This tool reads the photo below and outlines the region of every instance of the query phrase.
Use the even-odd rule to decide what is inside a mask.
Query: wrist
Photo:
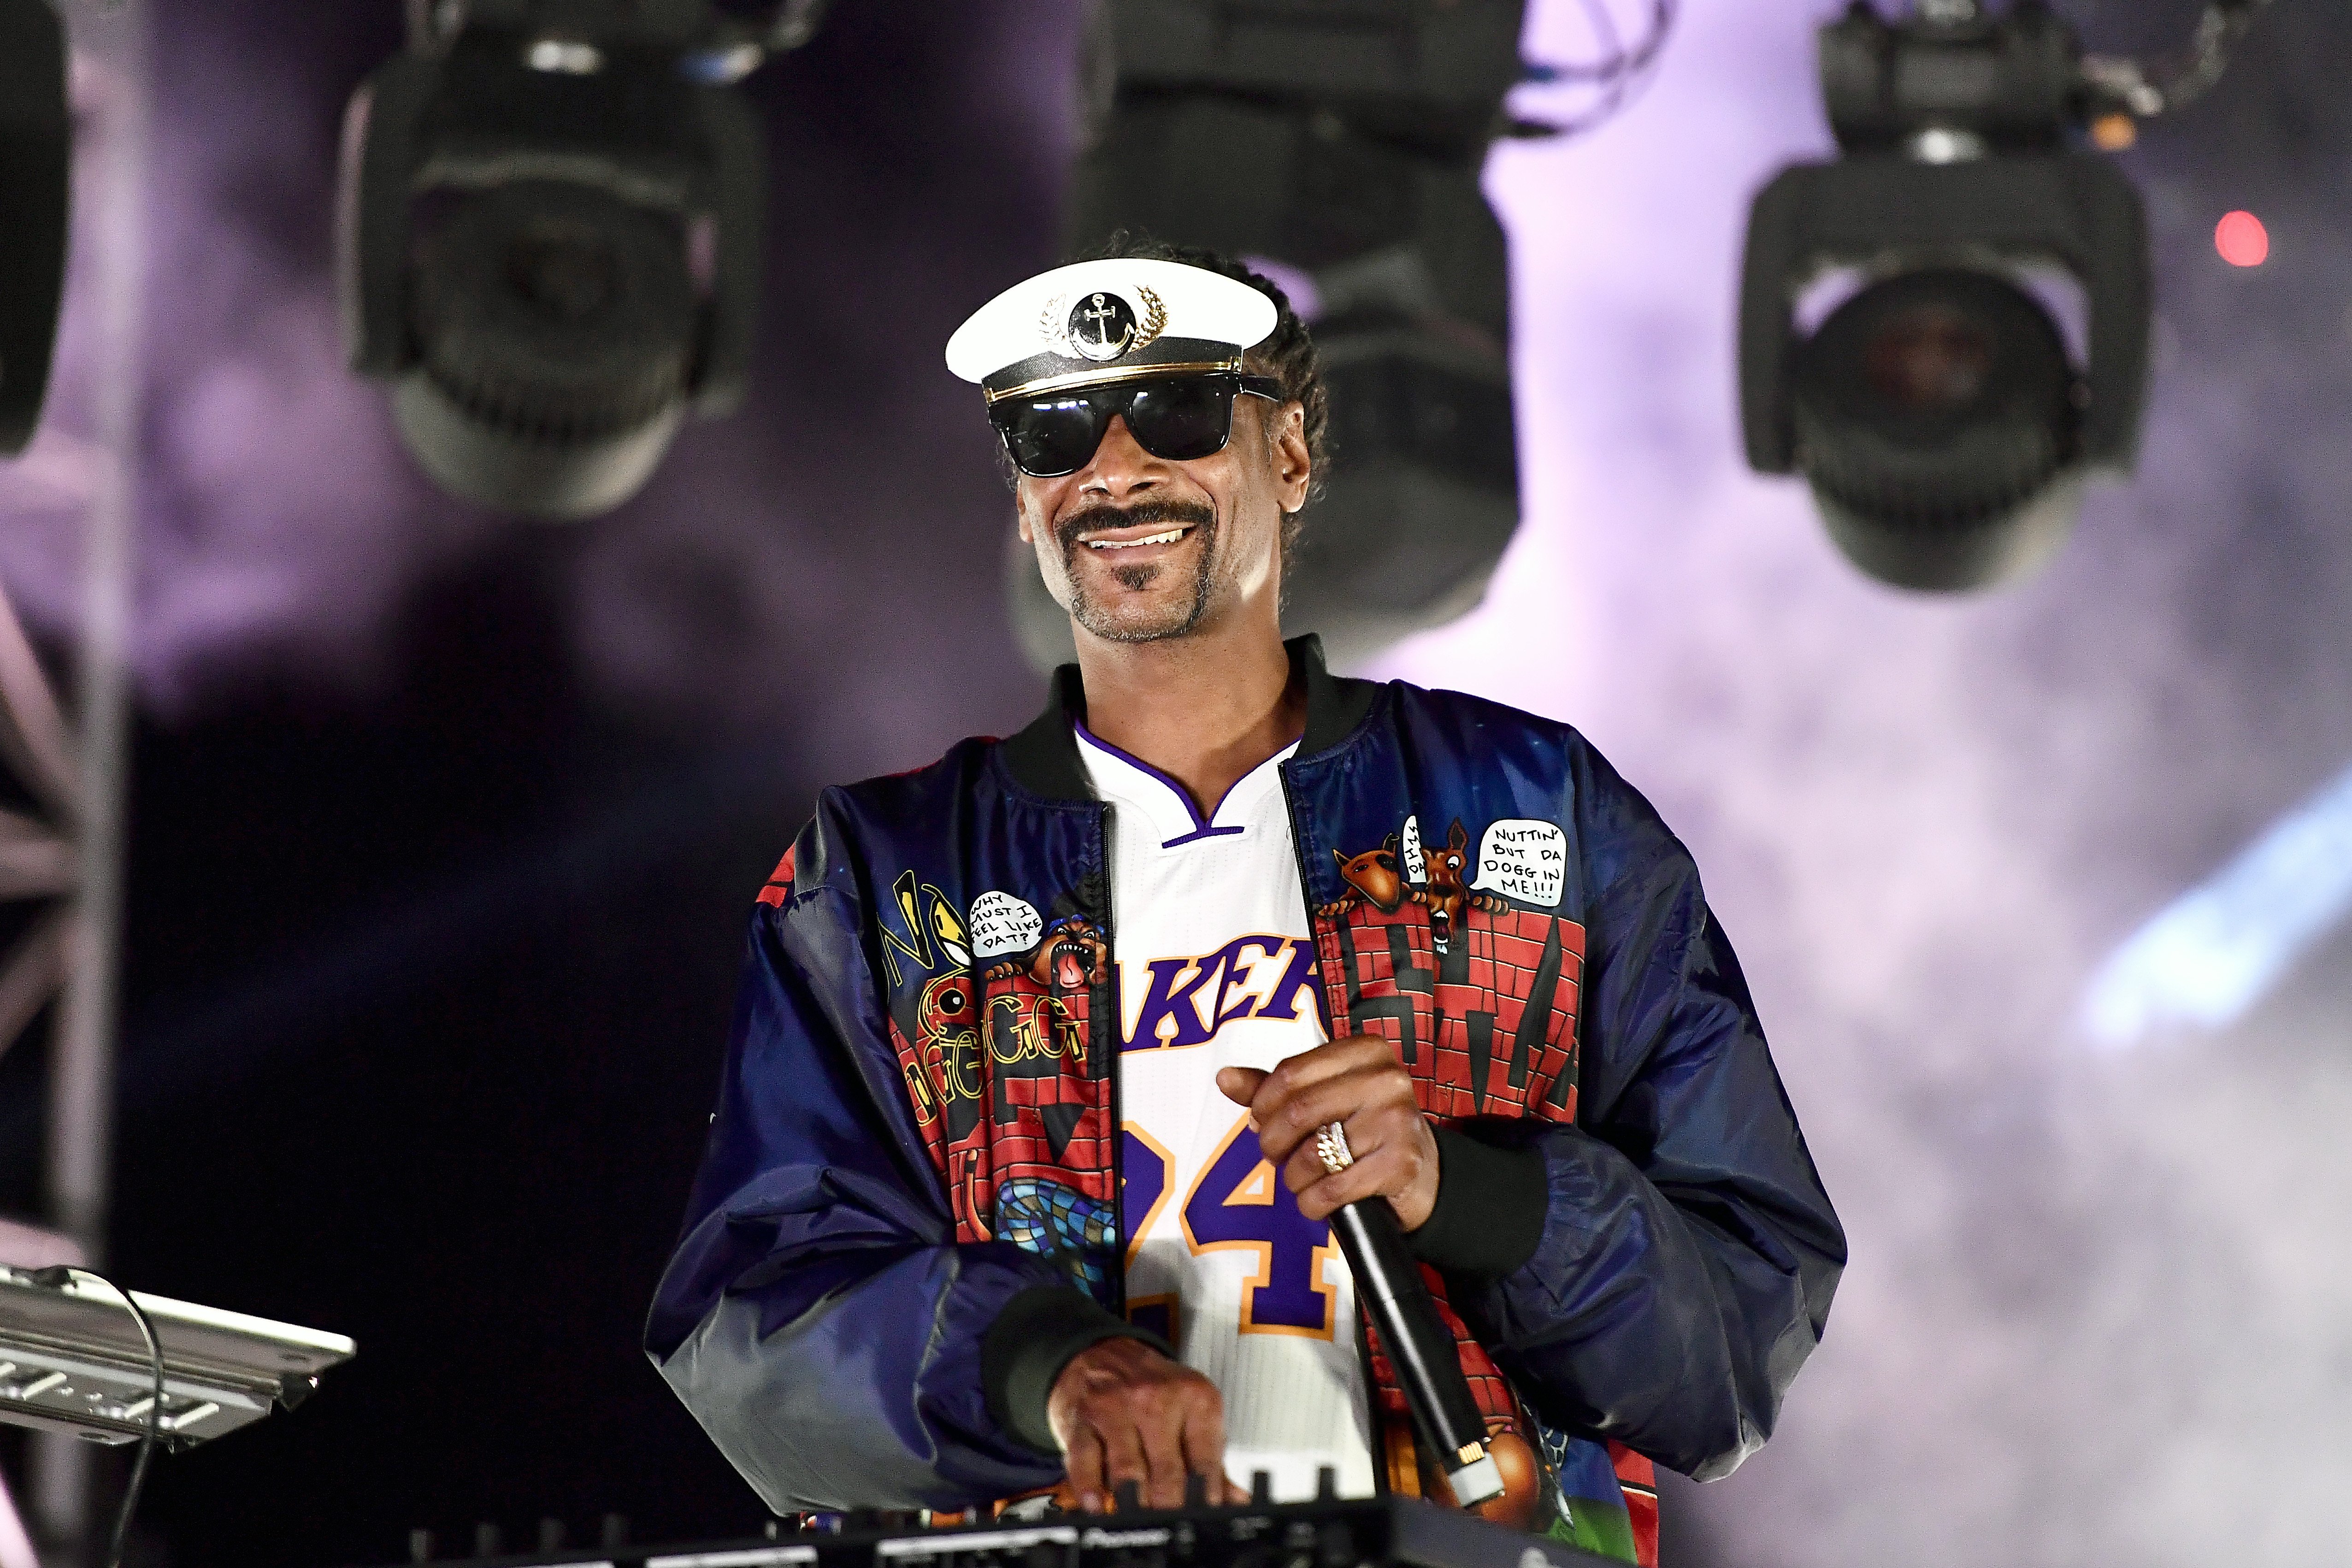
[[[1516,1271],[1533,1255],[1542,1235],[1549,1202],[1544,1159],[1534,1150],[1495,1148],[1453,1128],[1433,1127],[1438,1153],[1437,1190],[1425,1221],[1407,1233],[1407,1244],[1417,1258],[1444,1270],[1497,1278]]]
[[[1071,1362],[1087,1350],[1110,1340],[1134,1340],[1165,1353],[1164,1341],[1113,1314],[1075,1287],[1047,1286],[1024,1289],[1008,1301],[982,1340],[982,1387],[991,1415],[1019,1442],[1045,1455],[1060,1452],[1048,1415],[1052,1391]]]

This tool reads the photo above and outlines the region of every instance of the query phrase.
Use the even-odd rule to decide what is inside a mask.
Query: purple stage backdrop
[[[2352,1468],[2352,1170],[2338,1152],[2352,1109],[2352,938],[2328,932],[2234,1026],[2101,1042],[2081,1022],[2086,991],[2110,951],[2352,763],[2352,111],[2340,87],[2352,22],[2328,0],[2282,0],[2220,93],[2126,159],[2148,195],[2161,280],[2158,368],[2145,465],[2134,483],[2096,492],[2074,545],[2037,580],[1983,598],[1926,600],[1871,585],[1837,558],[1798,486],[1753,478],[1738,460],[1731,356],[1735,278],[1748,195],[1782,163],[1826,149],[1810,71],[1817,4],[1690,4],[1660,79],[1623,118],[1582,142],[1498,152],[1488,184],[1514,236],[1525,528],[1483,610],[1391,656],[1391,672],[1483,692],[1580,723],[1690,840],[1744,962],[1854,1254],[1826,1337],[1769,1447],[1726,1483],[1669,1492],[1681,1564],[2334,1563],[2342,1550],[2336,1499]],[[614,708],[678,731],[796,730],[811,767],[837,777],[917,764],[957,734],[1017,723],[1036,695],[1002,621],[995,570],[1009,514],[973,400],[939,364],[939,344],[969,308],[1052,256],[1076,7],[1015,0],[888,9],[845,0],[831,34],[761,81],[776,151],[771,287],[759,391],[737,419],[688,432],[646,496],[607,521],[540,533],[530,551],[569,602],[579,659]],[[391,21],[215,0],[173,7],[157,110],[148,469],[136,659],[145,707],[169,723],[263,681],[348,691],[383,678],[401,605],[525,528],[438,499],[398,452],[380,392],[344,375],[335,336],[324,207],[341,97],[393,41]],[[68,628],[79,381],[71,329],[56,428],[5,486],[0,571],[39,627]],[[2105,48],[2178,41],[2194,18],[2191,0],[2071,5]],[[2273,259],[2240,273],[2214,255],[2214,223],[2241,205],[2270,223]],[[1530,26],[1537,53],[1584,47],[1575,0],[1543,0]]]
[[[1838,558],[1796,484],[1759,481],[1740,463],[1733,389],[1734,287],[1748,196],[1781,163],[1828,146],[1809,79],[1811,5],[1696,5],[1654,93],[1585,144],[1498,153],[1488,184],[1515,236],[1528,526],[1483,611],[1393,658],[1399,673],[1476,689],[1578,721],[1689,839],[1748,972],[1853,1252],[1822,1350],[1797,1384],[1778,1438],[1729,1481],[1667,1498],[1703,1520],[1713,1561],[1748,1564],[2330,1563],[2343,1549],[2328,1499],[2352,1468],[2352,1255],[2344,1239],[2352,1174],[2334,1152],[2352,1101],[2352,942],[2324,944],[2234,1030],[2102,1047],[2076,1021],[2094,970],[2116,943],[2352,762],[2352,536],[2344,527],[2352,483],[2352,214],[2339,173],[2352,116],[2319,58],[2345,59],[2352,27],[2289,4],[2218,100],[2150,135],[2129,165],[2147,191],[2160,276],[2159,356],[2144,468],[2130,487],[2096,493],[2074,545],[2039,580],[1987,598],[1928,601],[1873,586]],[[2181,36],[2194,5],[2112,6],[2085,19],[2105,47]],[[2270,219],[2275,253],[2261,272],[2235,273],[2214,254],[2214,223],[2240,205]]]

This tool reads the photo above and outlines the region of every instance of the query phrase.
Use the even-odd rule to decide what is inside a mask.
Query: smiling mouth
[[[1098,551],[1115,551],[1151,545],[1171,544],[1180,542],[1192,528],[1189,524],[1160,532],[1127,540],[1093,539],[1085,541],[1088,548]]]

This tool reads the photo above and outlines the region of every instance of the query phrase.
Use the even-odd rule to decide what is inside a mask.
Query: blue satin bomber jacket
[[[1070,667],[1043,718],[1009,741],[968,740],[920,772],[829,790],[755,910],[718,1101],[683,1230],[646,1327],[647,1354],[729,1458],[774,1510],[970,1506],[1054,1485],[1062,1467],[1040,1425],[1044,1390],[1070,1349],[1120,1331],[1117,1072],[1119,1012],[1103,805],[1090,797],[1071,731],[1085,696]],[[1308,693],[1306,739],[1282,769],[1320,964],[1327,1027],[1394,1038],[1429,1114],[1512,1150],[1538,1184],[1523,1258],[1505,1273],[1442,1272],[1448,1319],[1546,1443],[1627,1449],[1702,1480],[1727,1474],[1770,1435],[1785,1392],[1821,1336],[1846,1249],[1726,937],[1708,911],[1689,852],[1574,729],[1465,695],[1331,678],[1312,637],[1290,645]],[[1481,854],[1516,843],[1469,886],[1419,867],[1449,844]]]

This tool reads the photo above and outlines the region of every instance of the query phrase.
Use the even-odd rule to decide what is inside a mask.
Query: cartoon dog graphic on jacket
[[[1070,993],[1103,984],[1107,978],[1108,946],[1097,928],[1081,917],[1073,916],[1057,921],[1050,927],[1026,960],[1016,958],[994,965],[983,972],[984,980],[1001,981],[1026,971],[1032,979],[1050,991]]]
[[[1408,901],[1429,910],[1433,943],[1444,952],[1465,910],[1474,909],[1500,913],[1510,907],[1506,900],[1468,889],[1462,878],[1469,862],[1467,834],[1459,817],[1452,824],[1446,847],[1425,852],[1426,886],[1412,886],[1405,880],[1399,859],[1399,836],[1391,834],[1381,847],[1349,858],[1332,852],[1350,894],[1318,911],[1328,919],[1366,903],[1381,913],[1392,913]]]

